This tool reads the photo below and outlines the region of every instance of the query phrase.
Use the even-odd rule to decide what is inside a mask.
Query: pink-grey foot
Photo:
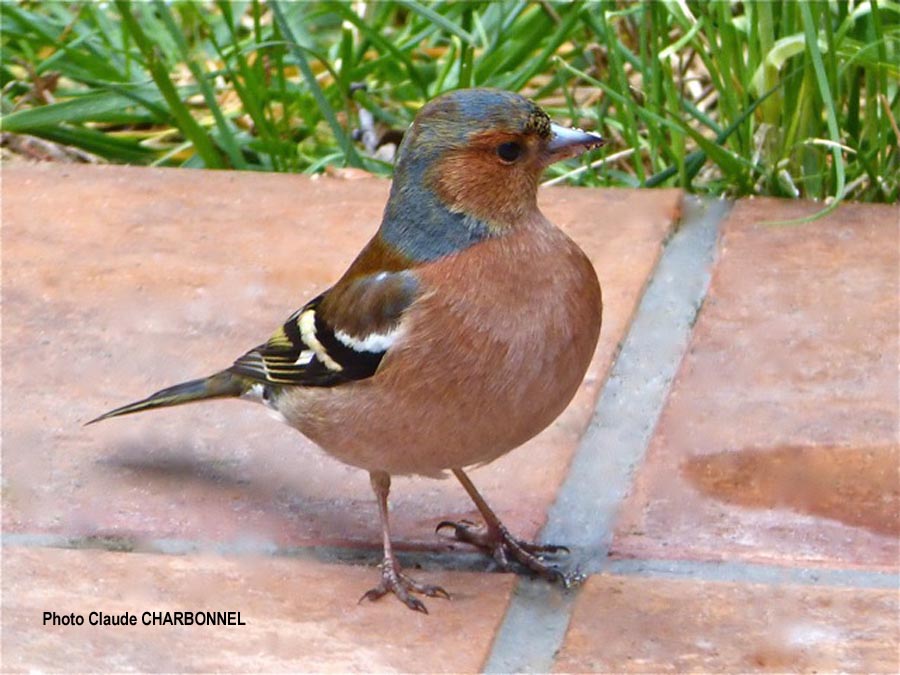
[[[391,482],[390,475],[382,471],[372,471],[370,475],[370,481],[377,498],[383,538],[384,557],[381,566],[381,580],[377,586],[364,593],[359,602],[367,599],[374,601],[389,593],[393,594],[409,608],[427,614],[427,607],[412,593],[416,593],[430,597],[438,597],[450,599],[450,595],[441,586],[420,584],[403,573],[393,553],[389,527],[388,508],[388,496]]]
[[[360,603],[364,600],[377,600],[388,593],[392,593],[408,607],[413,610],[428,614],[427,607],[412,593],[416,593],[431,597],[450,599],[449,593],[441,587],[434,585],[422,584],[402,573],[395,560],[386,557],[381,566],[381,580],[379,584],[365,593],[360,599]]]
[[[560,582],[566,589],[579,584],[585,579],[580,572],[564,573],[555,565],[544,560],[544,556],[570,552],[565,546],[535,544],[522,541],[512,536],[473,485],[466,474],[461,469],[452,469],[454,473],[475,503],[487,523],[484,527],[465,520],[459,522],[443,521],[435,528],[438,533],[447,528],[451,528],[453,537],[457,540],[477,547],[488,552],[503,570],[512,570],[512,560],[534,573],[552,582]]]
[[[511,561],[518,563],[535,574],[553,582],[559,581],[566,589],[576,585],[584,579],[580,573],[568,574],[564,573],[555,565],[544,560],[544,555],[556,555],[570,552],[563,546],[536,544],[522,541],[512,536],[502,523],[496,528],[477,525],[466,520],[458,522],[442,521],[436,528],[438,532],[452,527],[452,535],[455,540],[475,546],[483,550],[493,558],[502,569],[509,571],[514,570]]]

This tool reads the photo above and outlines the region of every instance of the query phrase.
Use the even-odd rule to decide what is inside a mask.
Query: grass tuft
[[[445,91],[466,86],[492,86],[530,95],[561,121],[600,131],[612,141],[599,152],[551,169],[549,180],[589,185],[678,186],[696,192],[734,196],[759,194],[828,200],[830,209],[842,199],[895,202],[900,192],[900,4],[894,0],[748,1],[575,2],[504,0],[493,2],[216,0],[115,1],[111,2],[3,2],[0,6],[0,126],[5,134],[32,135],[116,162],[276,171],[320,171],[330,165],[361,167],[384,175],[391,172],[390,150],[423,102]]]

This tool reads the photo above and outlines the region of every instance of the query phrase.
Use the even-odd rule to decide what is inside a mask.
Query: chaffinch
[[[379,584],[360,599],[378,599],[390,591],[412,609],[428,613],[414,593],[449,598],[441,587],[421,584],[402,573],[391,546],[387,503],[392,474],[444,475],[449,469],[459,480],[485,519],[485,527],[442,521],[437,530],[449,529],[456,539],[481,547],[508,570],[511,560],[548,579],[568,583],[573,580],[541,557],[564,548],[526,543],[511,536],[466,475],[464,468],[490,462],[535,436],[561,413],[577,391],[595,349],[601,325],[601,291],[593,266],[576,244],[542,215],[535,202],[539,180],[545,166],[602,144],[600,135],[554,125],[542,109],[522,96],[498,90],[470,89],[443,94],[423,107],[399,147],[393,183],[380,228],[337,283],[293,313],[271,338],[214,375],[166,388],[140,401],[112,410],[91,421],[211,398],[244,397],[259,400],[338,460],[368,471],[379,506],[384,553]]]

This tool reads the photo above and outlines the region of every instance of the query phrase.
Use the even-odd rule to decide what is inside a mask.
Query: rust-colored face
[[[464,212],[499,227],[516,222],[526,210],[535,207],[537,185],[544,167],[541,159],[546,141],[534,132],[512,132],[499,130],[478,132],[470,136],[467,145],[445,151],[428,174],[427,183],[451,210]]]

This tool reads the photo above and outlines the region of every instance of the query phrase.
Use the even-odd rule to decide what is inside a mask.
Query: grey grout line
[[[658,559],[609,559],[602,561],[593,561],[582,570],[589,575],[637,576],[651,578],[686,579],[715,582],[746,582],[764,585],[807,585],[821,587],[849,587],[863,589],[896,588],[900,583],[900,571],[853,569],[826,567],[797,568],[771,564],[737,561],[701,561]],[[300,546],[280,547],[274,544],[256,541],[207,542],[178,539],[133,539],[126,537],[79,537],[40,533],[4,533],[0,538],[0,546],[7,548],[49,548],[114,552],[134,552],[172,556],[183,556],[200,553],[228,556],[253,556],[307,559],[329,564],[347,564],[377,566],[381,561],[382,551],[377,547],[324,546]],[[449,551],[401,550],[396,552],[404,567],[435,571],[489,572],[496,567],[491,560],[478,551]],[[535,595],[548,585],[536,580],[525,592]],[[565,601],[565,595],[555,592],[546,596],[551,604]]]
[[[701,561],[645,559],[622,559],[607,561],[590,572],[611,575],[693,580],[716,582],[747,583],[765,585],[802,585],[832,588],[879,589],[897,589],[900,585],[900,571],[811,567],[789,567],[772,564],[732,561]]]
[[[683,218],[662,253],[596,405],[595,414],[575,454],[567,476],[550,511],[541,540],[564,544],[572,550],[572,562],[585,569],[592,560],[606,559],[617,512],[631,486],[634,471],[641,462],[689,340],[694,322],[706,294],[715,256],[719,222],[729,213],[731,203],[687,197],[683,203]],[[518,585],[484,667],[486,673],[550,672],[568,626],[577,590],[562,593],[547,584],[523,582]]]

